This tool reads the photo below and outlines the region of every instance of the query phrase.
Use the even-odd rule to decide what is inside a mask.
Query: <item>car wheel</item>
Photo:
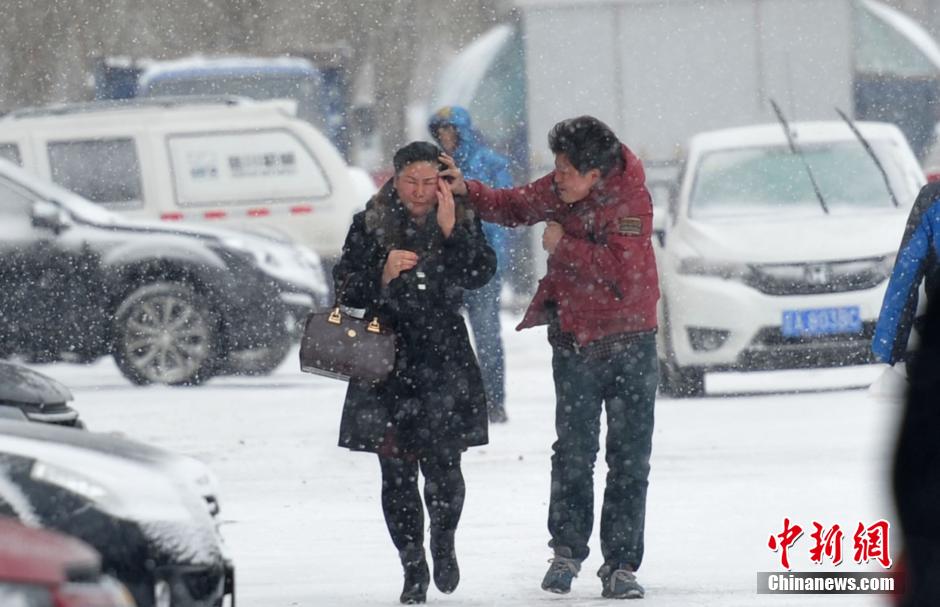
[[[660,389],[663,394],[677,398],[701,397],[705,395],[704,378],[705,370],[700,367],[682,367],[661,360],[660,366],[661,370],[660,377]]]
[[[269,346],[230,352],[226,358],[225,365],[225,373],[236,375],[246,375],[257,376],[270,374],[282,363],[289,353],[292,343],[290,336],[286,334],[274,338],[274,342]]]
[[[123,374],[134,383],[142,385],[153,383],[176,385],[187,385],[199,383],[211,377],[218,351],[218,319],[204,299],[187,285],[173,282],[158,282],[141,286],[129,294],[120,305],[115,314],[113,332],[113,352],[116,363]]]

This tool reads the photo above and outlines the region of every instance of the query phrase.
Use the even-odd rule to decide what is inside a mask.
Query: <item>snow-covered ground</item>
[[[645,604],[662,606],[841,605],[888,605],[884,597],[819,595],[756,595],[756,572],[781,570],[780,557],[766,546],[770,535],[780,533],[786,516],[807,530],[789,554],[793,571],[862,571],[853,560],[852,535],[858,522],[894,521],[887,478],[898,405],[872,397],[864,388],[882,372],[881,366],[845,370],[709,376],[709,390],[727,395],[691,400],[659,399],[648,507],[646,559],[638,577],[648,590]],[[294,355],[272,376],[260,378],[218,378],[199,388],[131,387],[108,358],[92,366],[42,365],[34,367],[67,383],[76,395],[75,404],[91,430],[124,432],[131,437],[194,456],[208,463],[221,478],[224,531],[236,562],[238,602],[247,607],[395,605],[401,586],[400,566],[384,526],[379,503],[379,471],[374,456],[349,452],[335,446],[345,383],[299,373]],[[570,596],[555,596],[538,589],[550,555],[546,526],[554,400],[545,331],[512,332],[515,318],[503,319],[508,356],[508,424],[491,427],[491,445],[470,450],[463,461],[468,493],[457,542],[463,580],[453,596],[429,590],[429,604],[464,606],[602,605],[595,571],[601,563],[597,539]],[[845,529],[844,562],[838,567],[810,563],[812,521]],[[596,475],[599,497],[605,470],[601,454]],[[798,394],[785,393],[809,385],[818,391]]]

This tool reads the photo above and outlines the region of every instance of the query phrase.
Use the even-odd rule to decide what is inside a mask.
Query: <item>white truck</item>
[[[932,138],[934,117],[924,100],[936,95],[940,49],[921,28],[903,14],[875,0],[515,0],[517,21],[497,26],[466,48],[443,70],[428,110],[449,104],[467,106],[485,137],[514,157],[521,177],[536,177],[551,170],[553,158],[545,142],[549,128],[561,119],[589,113],[606,122],[643,160],[654,183],[662,176],[662,167],[678,165],[685,142],[698,132],[774,121],[770,100],[776,100],[790,120],[837,120],[836,107],[859,119],[896,122],[920,156]],[[653,196],[658,206],[667,202],[662,192]]]

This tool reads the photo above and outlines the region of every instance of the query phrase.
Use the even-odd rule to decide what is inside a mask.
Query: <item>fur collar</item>
[[[365,223],[367,232],[375,236],[385,249],[400,248],[401,244],[405,239],[405,231],[411,222],[406,209],[400,199],[393,183],[393,179],[389,179],[369,201],[366,206],[365,217]],[[455,200],[456,206],[456,227],[462,224],[473,224],[476,214],[465,202],[460,196]],[[426,219],[430,222],[437,222],[433,210]]]

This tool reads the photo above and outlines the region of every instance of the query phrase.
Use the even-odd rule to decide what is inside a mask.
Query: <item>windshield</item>
[[[689,215],[700,218],[779,213],[792,211],[824,213],[802,160],[785,145],[775,147],[751,148],[718,151],[704,154],[699,164],[689,205]],[[857,140],[813,145],[802,145],[801,149],[829,209],[834,210],[885,209],[893,207],[890,194],[874,162]],[[884,166],[899,199],[904,200],[907,194],[901,169],[893,157],[888,142],[871,141],[872,147]]]
[[[150,82],[144,94],[148,96],[228,95],[237,95],[259,100],[274,99],[291,99],[297,101],[297,116],[323,128],[326,114],[326,104],[319,87],[319,79],[313,76],[295,77],[278,77],[253,74],[246,76],[218,76],[167,78]]]

